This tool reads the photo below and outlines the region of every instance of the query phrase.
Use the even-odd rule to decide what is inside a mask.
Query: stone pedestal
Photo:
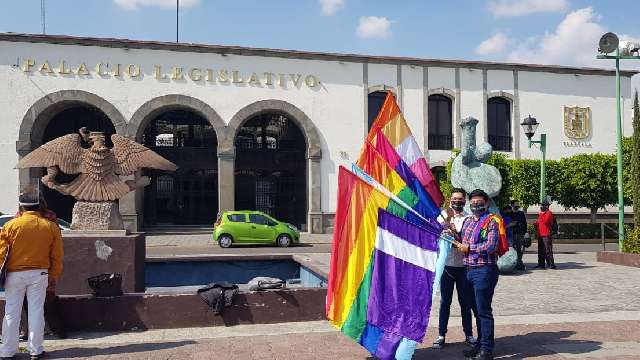
[[[145,262],[146,254],[145,233],[138,233],[128,234],[125,230],[111,231],[80,231],[72,230],[63,232],[64,255],[63,272],[57,288],[58,295],[69,295],[92,294],[87,282],[87,278],[104,273],[118,273],[122,275],[122,289],[124,293],[145,292]]]
[[[118,201],[108,202],[93,202],[77,201],[73,208],[72,217],[72,229],[77,230],[120,230],[125,229],[120,215]]]

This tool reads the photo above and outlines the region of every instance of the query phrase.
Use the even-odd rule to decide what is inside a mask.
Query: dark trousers
[[[516,268],[520,269],[524,269],[524,264],[522,260],[525,248],[524,245],[524,234],[514,234],[514,237],[513,246],[517,253],[517,259]]]
[[[498,269],[496,265],[488,265],[467,269],[467,278],[472,287],[477,311],[477,329],[479,346],[481,350],[492,352],[494,348],[494,321],[492,313],[492,302],[494,291],[498,281]]]
[[[544,268],[545,264],[549,266],[555,266],[553,251],[552,237],[551,236],[547,237],[538,237],[538,266]]]
[[[450,309],[452,302],[454,285],[457,291],[457,296],[461,311],[462,322],[463,330],[466,336],[473,336],[471,312],[473,299],[471,285],[466,278],[466,267],[456,267],[446,266],[440,282],[441,299],[439,313],[439,336],[445,336],[447,332],[448,322],[450,315]]]

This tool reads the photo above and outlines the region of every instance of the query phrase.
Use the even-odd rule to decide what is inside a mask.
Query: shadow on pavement
[[[594,266],[589,265],[585,265],[585,263],[577,262],[565,262],[561,263],[556,263],[557,267],[557,270],[570,269],[582,269],[593,268]]]
[[[595,351],[601,348],[601,342],[581,340],[572,340],[568,338],[576,333],[573,331],[560,331],[558,332],[534,332],[520,335],[516,335],[496,338],[496,343],[494,353],[495,359],[508,360],[531,358],[548,355],[553,355],[559,352],[576,355],[587,354]],[[453,359],[459,359],[463,358],[462,351],[470,348],[463,343],[453,343],[447,345],[444,349],[438,350],[427,348],[417,349],[414,356],[414,360]]]
[[[85,358],[93,356],[104,355],[129,354],[177,348],[183,346],[196,344],[196,341],[180,341],[178,342],[150,343],[144,344],[133,344],[117,346],[105,347],[104,348],[98,347],[69,348],[47,352],[48,358]]]

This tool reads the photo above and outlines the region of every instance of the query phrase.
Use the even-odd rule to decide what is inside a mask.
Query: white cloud
[[[155,6],[157,7],[175,9],[176,7],[176,0],[113,0],[117,5],[124,9],[129,10],[135,10],[139,7],[148,6]],[[200,4],[201,0],[180,0],[180,8],[186,8],[196,6]]]
[[[507,37],[503,32],[498,32],[493,36],[483,41],[479,44],[475,50],[477,54],[482,55],[492,55],[499,54],[505,51],[508,41]]]
[[[344,7],[344,0],[319,0],[320,6],[321,4],[322,11],[324,15],[332,15],[334,14],[343,7]]]
[[[522,16],[536,13],[551,12],[565,12],[568,8],[568,4],[567,0],[494,0],[489,2],[488,7],[490,12],[496,16]]]
[[[599,23],[600,18],[590,6],[569,13],[560,23],[553,33],[547,33],[543,36],[530,38],[519,46],[507,56],[510,61],[533,63],[578,65],[587,66],[605,66],[602,61],[596,60],[598,42],[602,34],[606,33],[606,28]]]
[[[385,17],[369,16],[365,16],[360,18],[359,25],[357,29],[357,35],[362,38],[387,38],[391,36],[391,22]]]

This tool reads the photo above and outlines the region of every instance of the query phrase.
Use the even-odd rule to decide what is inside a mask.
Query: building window
[[[442,95],[431,95],[428,99],[428,148],[431,150],[451,150],[453,147],[453,137],[452,128],[453,124],[452,109],[452,101],[449,97]]]
[[[511,104],[509,100],[502,97],[493,97],[488,100],[487,114],[488,118],[488,140],[495,151],[504,151],[508,152],[512,151],[511,120]]]
[[[368,94],[368,130],[370,130],[379,112],[383,105],[387,95],[387,92],[383,91],[376,91]]]

